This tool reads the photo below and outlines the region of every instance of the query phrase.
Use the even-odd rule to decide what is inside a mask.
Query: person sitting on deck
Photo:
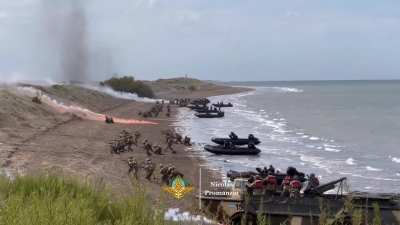
[[[255,178],[254,182],[250,184],[251,189],[252,187],[253,193],[254,194],[259,195],[263,193],[264,187],[263,181],[261,177],[258,174]]]
[[[271,165],[270,164],[268,170],[267,168],[267,173],[270,173],[275,174],[275,168]]]
[[[292,180],[292,177],[288,175],[286,175],[282,183],[282,189],[281,196],[286,196],[287,198],[290,194],[290,184]]]
[[[277,186],[277,179],[275,175],[274,176],[272,172],[269,172],[267,177],[264,181],[264,183],[266,186],[266,194],[272,196],[276,192]]]
[[[307,187],[304,192],[307,193],[308,193],[312,190],[318,187],[319,185],[319,181],[317,177],[316,177],[314,173],[311,173],[308,179],[308,182]]]
[[[238,136],[233,132],[231,132],[229,136],[231,139],[236,140],[238,139]]]
[[[290,183],[290,198],[296,199],[300,197],[300,191],[302,187],[302,185],[300,181],[298,176],[296,175]]]

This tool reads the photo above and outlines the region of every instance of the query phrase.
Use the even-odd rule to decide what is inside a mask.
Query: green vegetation
[[[62,225],[150,225],[164,225],[168,223],[164,221],[164,210],[151,206],[146,194],[139,188],[134,196],[118,200],[113,199],[109,192],[105,190],[104,185],[99,185],[95,186],[87,183],[82,184],[72,179],[62,178],[54,176],[45,176],[33,177],[28,176],[24,177],[17,177],[15,180],[11,181],[3,177],[0,178],[0,224],[13,225]]]
[[[373,221],[373,225],[382,225],[382,220],[379,204],[375,202],[374,204],[373,202],[374,216]]]
[[[152,98],[154,97],[154,93],[150,86],[140,81],[136,81],[133,77],[129,76],[126,76],[122,77],[114,77],[108,80],[102,82],[99,84],[111,87],[113,90],[122,92],[133,93],[137,94],[140,97],[147,97]]]

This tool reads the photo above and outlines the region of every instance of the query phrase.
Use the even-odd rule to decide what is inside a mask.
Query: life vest
[[[276,177],[272,175],[268,175],[266,179],[266,183],[270,185],[277,185],[277,179]]]
[[[256,180],[254,183],[254,188],[257,189],[262,189],[263,187],[263,185],[262,180]]]
[[[290,176],[286,176],[284,179],[282,184],[285,186],[289,186],[292,179]]]
[[[302,185],[300,181],[296,180],[294,180],[290,182],[290,184],[291,188],[295,189],[300,190]]]

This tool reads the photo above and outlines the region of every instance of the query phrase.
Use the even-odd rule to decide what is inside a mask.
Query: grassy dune
[[[15,225],[23,225],[27,224],[38,225],[101,225],[163,225],[168,223],[164,221],[164,210],[150,205],[145,193],[139,189],[134,196],[117,200],[111,197],[110,193],[100,185],[82,184],[72,179],[62,178],[54,176],[41,176],[37,177],[27,176],[25,177],[19,177],[12,181],[4,177],[0,178],[0,224]]]

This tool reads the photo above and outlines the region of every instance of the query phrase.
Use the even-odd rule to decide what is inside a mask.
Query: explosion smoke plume
[[[32,87],[18,87],[19,93],[31,97],[40,96],[41,101],[46,104],[50,106],[60,113],[71,113],[81,118],[90,120],[101,121],[105,122],[106,115],[94,112],[88,109],[80,107],[81,106],[71,105],[69,106],[56,100],[51,98],[47,95],[43,94],[41,91],[36,89]],[[126,119],[113,117],[115,123],[136,125],[141,124],[145,125],[146,124],[153,125],[158,124],[153,122],[141,120],[130,119]]]
[[[88,76],[89,64],[88,60],[89,56],[87,18],[85,8],[85,1],[79,0],[70,0],[66,1],[54,0],[41,0],[41,9],[40,11],[41,23],[51,42],[47,45],[52,45],[52,51],[59,53],[59,62],[62,78],[65,81],[84,82],[88,80]]]

